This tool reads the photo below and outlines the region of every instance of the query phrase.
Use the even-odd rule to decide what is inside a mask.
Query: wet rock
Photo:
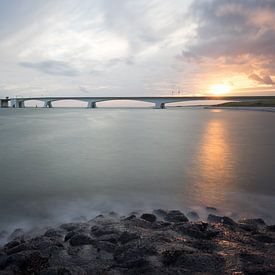
[[[117,230],[112,228],[106,228],[98,226],[95,226],[91,227],[91,232],[94,236],[99,237],[104,236],[102,235],[117,234],[121,233]]]
[[[38,274],[42,275],[87,275],[87,271],[86,273],[85,270],[80,267],[74,265],[67,265],[69,266],[59,267],[52,267],[44,269]]]
[[[118,215],[119,214],[113,211],[112,211],[108,213],[110,214],[109,215],[113,217],[117,217]]]
[[[214,213],[218,212],[218,209],[214,207],[209,207],[208,205],[205,209],[209,212]]]
[[[75,235],[71,237],[69,241],[72,246],[89,245],[95,244],[96,243],[94,239],[93,240],[90,236],[83,234],[75,234]]]
[[[14,240],[9,242],[3,247],[6,249],[10,249],[21,244],[23,242],[16,240]]]
[[[166,217],[167,213],[168,212],[162,209],[157,209],[153,211],[154,214],[162,218]]]
[[[5,268],[7,264],[7,260],[8,256],[6,255],[1,255],[0,258],[0,270],[1,270]]]
[[[114,244],[118,244],[117,243],[120,237],[118,234],[110,234],[108,235],[104,235],[98,238],[98,241],[103,241],[110,242]]]
[[[164,219],[169,222],[188,222],[188,219],[187,218],[181,211],[177,210],[172,210],[168,212]]]
[[[146,213],[142,214],[140,218],[149,222],[155,222],[156,220],[156,216],[153,214]]]
[[[65,235],[64,240],[65,242],[72,238],[73,236],[77,234],[76,232],[72,231],[71,231]]]
[[[45,233],[44,236],[49,237],[61,237],[63,236],[63,232],[59,230],[52,229],[48,229]]]
[[[11,248],[6,251],[7,255],[13,254],[16,253],[23,251],[27,249],[27,247],[26,243],[22,243],[18,245]]]
[[[269,225],[271,226],[267,226],[267,230],[273,232],[275,232],[275,225]]]
[[[67,224],[63,224],[59,227],[62,229],[67,231],[71,231],[75,230],[79,228],[79,224],[77,223],[65,223]]]
[[[123,220],[129,221],[132,220],[136,218],[136,215],[131,215],[127,217]]]
[[[113,253],[115,251],[116,247],[116,245],[114,243],[106,241],[98,241],[96,245],[96,246],[99,252],[100,251],[102,250],[110,253]]]
[[[254,234],[254,239],[255,239],[260,242],[266,243],[270,243],[274,242],[273,238],[265,234],[256,234],[255,236]]]
[[[239,220],[240,225],[241,224],[245,224],[252,227],[256,228],[260,228],[265,226],[266,225],[263,219],[257,218],[259,219],[243,219]]]
[[[240,229],[250,232],[256,232],[258,229],[258,227],[254,225],[242,223],[239,223],[238,225]]]
[[[48,259],[42,256],[40,252],[36,251],[25,251],[19,253],[10,255],[7,259],[7,266],[10,265],[15,265],[19,267],[22,270],[23,274],[36,274],[42,269],[44,269],[48,261]]]
[[[187,254],[183,252],[185,251],[174,250],[176,251],[165,251],[163,254],[162,262],[163,260],[164,265],[168,266],[172,265],[179,266],[186,268],[187,270],[191,270],[194,272],[202,272],[200,273],[209,272],[215,272],[215,274],[225,274],[224,268],[225,264],[224,258],[221,256],[213,254],[203,253],[197,253]]]
[[[200,219],[199,214],[198,216],[197,212],[193,211],[191,211],[187,213],[187,217],[191,220],[196,221]]]
[[[231,226],[235,226],[237,225],[231,218],[223,216],[222,218],[222,216],[218,216],[211,214],[209,215],[208,216],[207,221],[211,223],[219,223]]]
[[[125,244],[131,241],[139,239],[139,236],[135,233],[131,233],[126,231],[124,232],[120,235],[120,236],[118,240],[120,243]]]

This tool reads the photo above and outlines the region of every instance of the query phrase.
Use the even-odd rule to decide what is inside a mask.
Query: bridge
[[[53,107],[52,103],[57,101],[72,100],[78,100],[83,102],[87,102],[87,108],[96,108],[96,103],[99,102],[109,101],[124,100],[131,100],[136,101],[149,102],[153,104],[156,109],[165,109],[165,104],[170,103],[190,101],[218,100],[227,101],[247,101],[270,100],[275,100],[275,96],[174,96],[158,97],[153,97],[24,97],[10,98],[0,99],[0,108],[5,108],[9,107],[18,108],[25,108],[25,101],[42,101],[45,108],[51,108]]]

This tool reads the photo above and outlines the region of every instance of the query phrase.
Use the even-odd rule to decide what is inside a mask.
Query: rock
[[[250,232],[257,232],[258,229],[257,226],[249,224],[244,224],[246,223],[242,224],[244,223],[239,223],[238,225],[240,229]]]
[[[99,237],[100,237],[104,235],[114,234],[118,234],[121,233],[117,230],[112,228],[106,228],[97,226],[93,226],[92,228],[91,226],[91,232],[94,236]]]
[[[275,225],[269,225],[271,226],[267,226],[267,230],[273,232],[275,232]]]
[[[167,213],[168,212],[162,209],[157,209],[153,211],[154,214],[162,218],[166,217]]]
[[[218,255],[205,253],[185,253],[185,251],[179,250],[175,250],[169,251],[164,251],[162,260],[163,264],[167,266],[172,266],[170,265],[176,266],[183,267],[190,271],[204,273],[208,272],[211,274],[225,274],[224,266],[225,268],[225,262],[223,257]]]
[[[127,217],[123,220],[129,221],[127,220],[132,220],[136,218],[136,215],[131,215]]]
[[[273,242],[273,238],[265,234],[256,234],[255,236],[254,234],[254,239],[255,239],[260,242],[267,243],[271,243]]]
[[[187,217],[191,220],[196,221],[200,219],[199,214],[198,216],[197,212],[193,211],[191,211],[187,213]]]
[[[75,235],[71,237],[69,241],[72,246],[89,245],[95,244],[96,243],[94,239],[93,240],[90,236],[83,234],[75,234]]]
[[[77,234],[76,232],[72,231],[71,231],[65,235],[64,240],[65,242],[72,238],[73,236]]]
[[[98,241],[103,241],[110,242],[114,244],[117,244],[119,237],[119,235],[117,234],[110,234],[108,235],[104,235],[98,238]]]
[[[7,265],[15,265],[19,267],[22,271],[23,274],[38,274],[41,269],[44,269],[47,264],[48,260],[48,258],[42,256],[40,252],[38,251],[24,251],[19,253],[10,255],[7,259]]]
[[[67,231],[71,231],[75,230],[79,228],[79,224],[77,223],[68,223],[66,224],[62,224],[60,227],[60,228],[65,230]]]
[[[6,244],[5,244],[4,248],[9,249],[10,249],[21,244],[23,242],[16,240],[12,240],[14,241],[11,241]]]
[[[142,214],[140,218],[149,222],[155,222],[156,220],[156,216],[153,214],[146,213]]]
[[[177,210],[172,210],[168,212],[164,219],[169,222],[188,222],[188,219],[187,218],[181,211]]]
[[[97,249],[100,251],[101,250],[111,253],[113,253],[115,251],[116,245],[113,243],[106,241],[98,241],[96,247],[97,245]]]
[[[8,249],[6,253],[8,254],[6,255],[9,255],[23,251],[27,249],[27,247],[26,243],[22,243],[20,244],[9,249]]]
[[[237,225],[231,218],[227,217],[218,216],[211,214],[209,215],[208,216],[207,221],[211,223],[219,223],[231,226],[235,226]]]
[[[257,219],[243,219],[239,220],[239,223],[250,225],[257,226],[257,227],[260,226],[264,226],[266,225],[263,219],[259,218]]]
[[[214,213],[218,212],[218,209],[214,207],[209,207],[208,205],[205,209],[209,212]]]
[[[135,233],[131,233],[126,231],[124,232],[120,235],[120,236],[118,240],[120,243],[125,244],[131,241],[139,239],[139,236]]]
[[[59,230],[52,229],[48,229],[45,233],[44,236],[49,237],[59,237],[63,236],[63,232]]]

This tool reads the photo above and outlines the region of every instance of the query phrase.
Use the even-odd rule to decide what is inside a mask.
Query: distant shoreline
[[[270,112],[275,112],[275,107],[254,107],[236,106],[226,106],[217,105],[213,106],[207,106],[203,108],[206,109],[213,109],[230,110],[246,110],[253,111]]]

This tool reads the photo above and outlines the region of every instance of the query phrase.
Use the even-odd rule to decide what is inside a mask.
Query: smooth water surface
[[[248,111],[217,110],[173,108],[164,110],[144,109],[116,109],[112,108],[84,109],[36,109],[26,108],[24,109],[0,109],[0,169],[1,173],[0,214],[0,229],[41,225],[72,220],[82,216],[88,218],[105,211],[115,211],[125,213],[138,209],[150,210],[154,208],[195,209],[203,215],[204,206],[213,206],[222,210],[224,214],[262,217],[269,222],[275,222],[275,113]]]

